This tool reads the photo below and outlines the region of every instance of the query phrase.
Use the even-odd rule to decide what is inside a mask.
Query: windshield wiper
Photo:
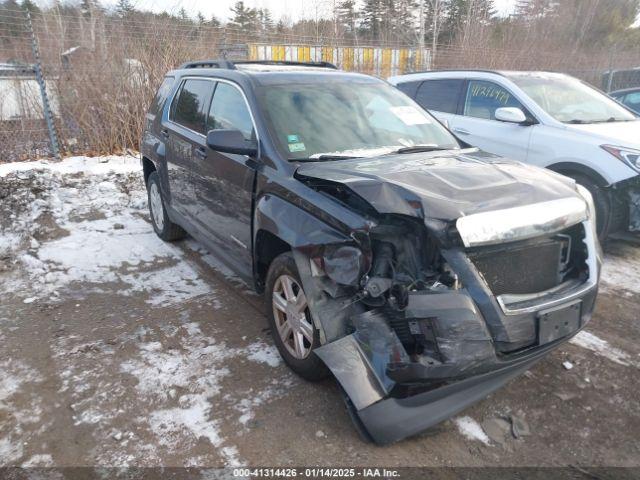
[[[635,119],[622,119],[611,117],[607,119],[588,120],[574,119],[564,122],[568,124],[591,124],[606,123],[623,122],[628,121],[632,121]]]
[[[359,156],[342,155],[322,154],[313,157],[303,158],[297,158],[291,159],[291,161],[306,162],[329,161],[341,160],[359,158],[363,158]]]
[[[563,123],[572,124],[585,124],[592,123],[592,122],[584,120],[578,119],[573,119],[571,120],[566,121]]]
[[[450,150],[452,147],[444,147],[436,145],[416,145],[414,146],[402,147],[391,153],[395,154],[399,154],[416,153],[436,151]]]

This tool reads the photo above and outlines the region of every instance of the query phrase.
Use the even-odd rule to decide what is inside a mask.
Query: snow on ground
[[[455,418],[454,421],[460,433],[466,438],[470,440],[480,441],[486,445],[490,445],[490,439],[484,431],[479,423],[469,416],[464,416]]]
[[[17,406],[14,401],[15,396],[26,395],[21,391],[27,385],[41,382],[42,378],[35,370],[20,361],[6,359],[0,362],[0,427],[4,418],[14,418],[13,428],[0,437],[0,467],[10,465],[21,458],[23,451],[21,436],[26,425],[34,424],[40,421],[42,410],[39,399],[26,397],[28,408]],[[24,405],[25,401],[19,404]]]
[[[636,364],[638,363],[634,362],[629,354],[615,347],[611,346],[608,342],[585,330],[583,330],[570,340],[570,343],[592,351],[598,355],[608,359],[618,364],[627,366]]]
[[[91,174],[95,175],[102,174],[125,173],[135,172],[141,170],[140,161],[137,157],[112,155],[110,156],[88,157],[83,156],[69,157],[60,162],[47,160],[42,160],[31,162],[22,162],[4,163],[0,164],[0,177],[5,177],[9,174],[30,171],[43,171],[62,174]]]
[[[262,342],[257,342],[248,346],[247,349],[249,353],[247,358],[254,361],[264,363],[272,367],[277,367],[282,363],[282,359],[275,346],[266,344]]]
[[[143,298],[150,309],[181,306],[177,318],[166,321],[162,316],[137,328],[134,318],[110,319],[115,338],[107,341],[79,335],[56,335],[49,346],[60,384],[56,395],[68,397],[73,426],[90,426],[95,436],[109,440],[93,453],[97,465],[148,466],[163,464],[164,455],[179,448],[187,452],[205,438],[227,466],[244,464],[237,448],[220,428],[230,421],[241,436],[257,409],[286,394],[294,384],[274,347],[256,338],[241,346],[231,347],[217,335],[204,334],[199,323],[190,321],[189,300],[197,301],[196,307],[211,311],[215,326],[215,312],[221,307],[215,287],[203,277],[201,269],[187,258],[194,255],[234,283],[238,279],[192,239],[177,245],[163,242],[154,234],[146,208],[146,196],[138,158],[109,156],[96,158],[76,157],[54,162],[0,164],[0,272],[10,280],[0,283],[0,294],[16,296],[24,305],[52,305],[70,298],[81,303],[81,297],[96,293]],[[51,456],[47,451],[28,456],[19,440],[22,426],[39,418],[42,412],[41,399],[28,400],[29,410],[19,409],[11,401],[31,383],[43,381],[39,373],[14,359],[0,362],[0,427],[3,413],[12,414],[13,430],[0,439],[0,462],[45,466],[51,463]],[[278,368],[278,375],[267,375],[264,385],[257,384],[223,393],[223,383],[231,377],[230,365],[244,365],[253,370]],[[131,401],[131,388],[135,388],[135,401]],[[190,462],[195,465],[200,461],[195,456]]]
[[[627,296],[633,293],[637,294],[640,293],[640,249],[637,245],[616,244],[616,252],[605,255],[601,278],[603,287],[610,291],[618,291],[622,289],[627,291]]]
[[[155,235],[147,220],[146,199],[139,160],[133,157],[72,157],[58,163],[42,162],[21,163],[0,165],[0,179],[14,173],[26,183],[30,182],[43,192],[36,198],[27,198],[23,214],[14,218],[10,225],[3,225],[4,231],[0,241],[0,254],[15,252],[16,260],[29,273],[30,281],[26,283],[18,281],[2,286],[5,292],[22,292],[30,300],[55,296],[65,289],[100,291],[99,284],[114,282],[121,284],[120,292],[124,295],[148,295],[147,301],[154,305],[165,305],[179,302],[202,295],[214,293],[208,285],[200,279],[197,271],[183,261],[184,255],[182,250],[164,242]],[[35,238],[43,222],[50,231]]]

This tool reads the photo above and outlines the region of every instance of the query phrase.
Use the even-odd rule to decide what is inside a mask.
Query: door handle
[[[470,133],[470,132],[464,129],[458,128],[454,128],[453,131],[459,134],[464,135],[469,135]]]
[[[206,159],[207,157],[207,152],[205,148],[201,147],[195,149],[195,155],[200,158],[202,159]]]
[[[169,137],[169,131],[166,129],[161,129],[160,132],[162,136],[162,137],[167,138]]]

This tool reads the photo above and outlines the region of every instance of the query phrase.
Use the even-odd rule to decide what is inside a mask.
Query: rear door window
[[[207,129],[236,129],[241,131],[245,139],[249,140],[254,136],[252,119],[243,95],[240,90],[236,87],[227,83],[219,82],[216,87],[215,92],[207,118]]]
[[[495,120],[495,112],[498,108],[507,107],[513,107],[521,109],[527,115],[527,111],[523,106],[508,90],[492,82],[487,81],[471,80],[468,85],[464,108],[464,115],[472,117],[491,120]]]
[[[202,79],[186,79],[172,105],[170,120],[198,133],[205,134],[205,128],[206,110],[209,105],[214,86],[214,82]]]
[[[457,111],[459,99],[462,91],[464,80],[460,79],[436,79],[425,81],[421,84],[416,93],[416,102],[426,109],[439,112],[455,114]]]

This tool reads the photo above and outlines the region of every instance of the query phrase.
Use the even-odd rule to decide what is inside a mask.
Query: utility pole
[[[26,19],[26,23],[27,29],[31,37],[31,44],[34,61],[34,71],[38,85],[40,90],[43,108],[43,114],[47,125],[51,146],[53,156],[60,161],[60,151],[52,113],[46,89],[46,84],[42,73],[42,69],[38,43],[34,31],[30,12],[25,9]]]

